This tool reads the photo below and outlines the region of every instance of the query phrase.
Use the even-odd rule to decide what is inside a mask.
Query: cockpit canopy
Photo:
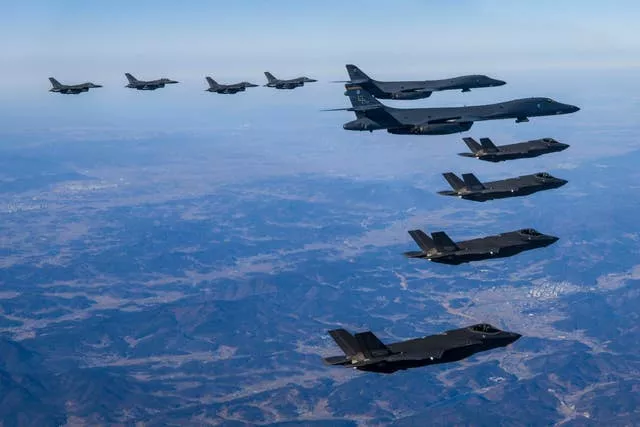
[[[519,230],[519,233],[527,236],[539,236],[543,235],[534,229],[530,228],[526,229],[523,229]]]
[[[542,141],[549,144],[554,144],[559,142],[552,138],[543,138]]]
[[[470,327],[469,329],[475,332],[489,334],[493,334],[501,332],[500,330],[489,324],[484,323],[482,324],[477,324]]]
[[[545,179],[549,179],[552,178],[550,174],[546,172],[539,172],[541,173],[536,173],[535,176],[537,178]]]

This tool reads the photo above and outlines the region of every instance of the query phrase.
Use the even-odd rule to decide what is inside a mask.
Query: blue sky
[[[54,74],[62,80],[98,80],[119,85],[126,70],[152,78],[161,73],[199,83],[205,73],[213,74],[222,79],[260,77],[266,68],[283,77],[304,73],[327,79],[342,78],[344,62],[355,62],[383,77],[390,76],[400,67],[407,76],[430,74],[437,77],[453,72],[487,72],[538,68],[623,67],[640,65],[640,33],[637,28],[640,6],[638,0],[620,0],[613,3],[587,0],[507,2],[497,0],[453,1],[340,1],[330,0],[319,2],[274,0],[266,1],[113,1],[105,2],[32,0],[23,2],[5,2],[0,20],[0,49],[3,55],[3,87],[13,87]]]

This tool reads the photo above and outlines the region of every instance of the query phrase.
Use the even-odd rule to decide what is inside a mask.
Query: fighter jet
[[[452,265],[488,259],[509,257],[524,251],[548,246],[560,239],[554,236],[544,235],[533,229],[529,228],[486,237],[454,243],[444,231],[431,233],[431,238],[421,230],[412,230],[408,232],[422,250],[406,252],[403,254],[409,258],[422,258],[439,263]]]
[[[437,335],[432,335],[385,345],[370,331],[359,333],[352,335],[344,329],[332,330],[328,332],[346,355],[323,358],[324,363],[328,365],[349,367],[363,371],[389,374],[402,370],[437,364],[455,362],[471,356],[476,353],[506,346],[519,339],[521,335],[516,333],[503,331],[489,324],[484,323],[447,331]]]
[[[482,160],[493,162],[497,162],[515,159],[528,158],[536,157],[544,154],[562,151],[568,148],[570,145],[561,143],[552,138],[545,138],[512,144],[507,145],[497,146],[488,138],[480,138],[480,145],[472,138],[462,138],[472,152],[470,153],[459,153],[460,156],[469,157],[473,157]]]
[[[218,83],[210,77],[205,78],[209,85],[209,88],[205,91],[212,92],[223,94],[234,94],[238,92],[242,92],[246,90],[246,88],[259,86],[245,81],[238,83],[226,85]]]
[[[84,92],[88,92],[89,89],[94,88],[100,88],[103,86],[88,82],[84,83],[75,85],[64,85],[60,83],[53,77],[49,77],[49,81],[50,81],[53,87],[48,91],[55,92],[65,94],[78,94]]]
[[[355,86],[359,86],[366,90],[378,99],[386,99],[409,100],[422,99],[431,96],[432,92],[450,90],[460,90],[463,92],[468,92],[473,88],[495,87],[504,85],[506,82],[494,79],[484,75],[468,75],[438,80],[412,81],[391,81],[385,82],[372,79],[355,65],[347,63],[346,68],[350,78],[346,83],[345,88],[350,89]]]
[[[264,72],[268,82],[264,87],[273,87],[277,89],[293,89],[298,87],[302,87],[306,83],[316,82],[317,80],[306,77],[300,77],[292,79],[286,80],[281,80],[276,78],[269,72]]]
[[[529,195],[541,191],[558,188],[566,184],[568,181],[556,178],[545,172],[521,176],[514,178],[481,183],[473,173],[463,174],[461,179],[453,173],[449,172],[442,174],[454,191],[447,190],[437,192],[442,195],[455,196],[464,199],[481,202],[489,200],[523,196]]]
[[[175,84],[180,82],[172,80],[167,78],[163,78],[155,80],[147,81],[137,80],[135,77],[128,73],[124,73],[126,77],[129,82],[130,83],[124,87],[140,90],[155,90],[159,88],[164,88],[168,84]]]
[[[334,111],[343,110],[355,112],[357,119],[344,124],[343,128],[347,130],[362,131],[370,131],[384,129],[393,134],[420,135],[441,135],[462,132],[469,130],[475,121],[479,121],[515,118],[517,123],[527,121],[529,117],[565,114],[579,111],[578,107],[557,102],[549,98],[527,98],[487,105],[460,107],[402,109],[389,107],[381,103],[367,91],[357,86],[345,92],[351,101],[352,107],[333,109],[324,111]]]

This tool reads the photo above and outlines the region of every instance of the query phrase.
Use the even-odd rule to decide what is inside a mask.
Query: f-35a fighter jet
[[[468,327],[451,330],[438,334],[385,345],[370,331],[352,335],[344,329],[332,330],[328,332],[345,354],[344,356],[333,356],[324,359],[325,364],[343,366],[365,371],[389,374],[402,370],[436,364],[455,362],[471,356],[476,353],[506,346],[521,338],[520,334],[503,331],[489,324],[477,324]]]
[[[226,85],[218,83],[210,77],[205,77],[210,87],[205,91],[212,92],[223,94],[234,94],[238,92],[242,92],[251,87],[257,87],[258,85],[247,82],[243,82],[232,84]]]
[[[480,144],[472,138],[462,138],[471,151],[471,153],[459,153],[459,156],[479,158],[477,159],[493,162],[498,162],[507,160],[536,157],[544,154],[562,151],[568,148],[570,145],[561,143],[552,138],[545,138],[507,145],[497,146],[488,138],[480,138]]]
[[[367,91],[358,86],[354,86],[345,92],[351,101],[352,107],[327,110],[332,111],[343,110],[355,112],[357,119],[344,124],[343,128],[347,130],[362,131],[370,131],[384,129],[393,134],[424,135],[441,135],[461,132],[469,130],[475,121],[507,119],[511,118],[516,119],[516,123],[527,121],[529,117],[565,114],[576,112],[580,109],[574,106],[557,102],[549,98],[525,98],[495,104],[463,107],[427,108],[420,108],[404,109],[389,107],[381,103]]]
[[[431,238],[421,230],[410,230],[409,233],[421,249],[421,251],[412,251],[403,253],[409,258],[422,258],[442,264],[457,265],[463,263],[488,259],[509,257],[524,251],[548,246],[560,239],[556,237],[542,234],[533,229],[529,228],[486,237],[454,243],[444,231],[431,233]]]
[[[495,87],[504,85],[506,82],[499,80],[493,79],[484,75],[468,75],[438,80],[412,81],[379,81],[372,79],[355,65],[347,63],[346,68],[351,80],[346,82],[345,87],[350,90],[356,86],[361,87],[379,99],[413,100],[427,98],[435,91],[456,90],[460,90],[463,92],[468,92],[473,88]]]
[[[94,88],[100,88],[103,86],[88,82],[84,83],[75,85],[64,85],[60,83],[53,77],[49,77],[49,81],[50,81],[53,87],[48,91],[57,93],[68,94],[78,94],[84,92],[88,92],[89,89]]]
[[[292,79],[286,80],[281,80],[276,78],[269,72],[264,72],[268,82],[265,86],[268,87],[272,87],[278,89],[292,89],[304,86],[305,83],[317,82],[317,80],[306,77],[300,77]]]
[[[469,200],[481,202],[489,200],[529,195],[537,192],[561,187],[569,181],[556,178],[545,172],[521,176],[514,178],[481,183],[474,174],[463,174],[461,179],[453,173],[449,172],[442,174],[454,191],[447,190],[437,192],[442,195],[455,196]]]
[[[129,84],[124,87],[140,90],[155,90],[159,88],[164,88],[168,84],[176,84],[180,82],[173,80],[167,78],[163,78],[155,80],[147,81],[137,80],[134,76],[129,73],[124,73],[129,83]]]

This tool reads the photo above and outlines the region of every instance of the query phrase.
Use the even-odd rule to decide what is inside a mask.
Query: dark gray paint
[[[455,196],[469,200],[481,202],[496,199],[524,196],[532,194],[541,191],[558,188],[566,184],[566,180],[556,178],[545,172],[543,172],[495,181],[481,182],[472,174],[463,174],[461,179],[453,173],[450,172],[442,174],[454,191],[449,190],[439,191],[440,195]]]
[[[49,81],[50,81],[53,87],[48,91],[52,92],[66,94],[78,94],[84,92],[88,92],[89,89],[94,88],[100,88],[103,86],[89,82],[73,85],[64,85],[59,82],[53,77],[49,77]]]
[[[341,348],[346,355],[323,358],[325,364],[349,367],[360,370],[388,374],[401,370],[437,364],[455,362],[471,356],[476,353],[506,346],[518,340],[522,335],[515,333],[502,331],[489,324],[478,324],[463,328],[451,330],[438,334],[385,345],[370,331],[352,335],[344,329],[329,330],[330,335]]]

